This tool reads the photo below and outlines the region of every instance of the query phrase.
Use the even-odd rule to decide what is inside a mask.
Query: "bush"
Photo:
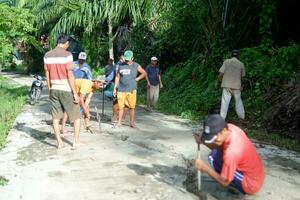
[[[6,80],[2,77],[0,77],[0,108],[1,106],[0,113],[0,150],[5,144],[7,135],[12,127],[15,119],[18,114],[21,110],[26,101],[27,98],[28,88],[24,87],[13,88],[8,85]]]

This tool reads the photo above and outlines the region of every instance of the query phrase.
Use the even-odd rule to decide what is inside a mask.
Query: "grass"
[[[2,176],[0,176],[0,186],[6,186],[9,181],[9,180]]]
[[[7,135],[12,127],[15,120],[15,119],[20,112],[23,106],[26,102],[27,97],[28,89],[27,87],[13,87],[9,85],[9,80],[6,78],[0,76],[0,149],[3,148],[6,143],[6,139]]]

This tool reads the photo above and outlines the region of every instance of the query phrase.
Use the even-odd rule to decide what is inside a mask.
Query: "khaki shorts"
[[[50,96],[51,110],[53,118],[54,119],[61,119],[62,117],[63,112],[66,112],[69,118],[70,122],[74,122],[76,120],[80,118],[80,109],[79,104],[75,104],[73,99],[73,95],[71,92],[56,90],[50,90]]]
[[[117,96],[118,100],[119,109],[123,109],[126,106],[131,109],[134,109],[136,107],[136,103],[137,93],[135,89],[133,92],[118,92]]]

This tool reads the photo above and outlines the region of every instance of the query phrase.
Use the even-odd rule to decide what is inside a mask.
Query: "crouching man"
[[[85,79],[76,79],[75,81],[75,85],[76,91],[79,97],[79,102],[81,109],[82,114],[83,112],[84,118],[84,125],[85,129],[88,129],[90,116],[90,111],[89,104],[93,95],[97,89],[102,88],[103,88],[103,82],[102,82],[99,80],[93,80],[93,81]],[[68,117],[66,112],[64,112],[62,124],[62,134],[64,134],[66,122]]]
[[[195,166],[197,170],[200,170],[206,173],[224,187],[231,186],[237,189],[244,194],[255,194],[260,190],[263,184],[265,175],[263,163],[253,144],[251,142],[242,129],[230,123],[227,124],[221,116],[217,114],[215,114],[208,117],[204,124],[204,130],[201,136],[199,134],[195,134],[195,139],[197,143],[202,143],[212,150],[208,158],[209,160],[210,166],[198,159],[195,162]]]

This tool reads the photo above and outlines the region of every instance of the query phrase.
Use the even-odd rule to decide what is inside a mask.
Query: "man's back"
[[[51,88],[52,90],[56,90],[71,91],[71,89],[68,82],[67,69],[68,68],[72,66],[73,66],[73,58],[71,53],[60,47],[56,47],[56,48],[46,53],[44,57],[44,64],[45,62],[44,68],[46,68],[49,72],[49,76],[51,84]]]
[[[225,60],[222,66],[219,71],[219,72],[223,73],[223,76],[222,83],[221,87],[225,88],[238,89],[238,90],[241,89],[241,78],[245,76],[245,71],[244,64],[241,62],[236,58],[233,58]]]
[[[228,124],[228,128],[230,132],[228,139],[224,142],[223,151],[223,158],[224,162],[222,170],[224,177],[230,176],[232,171],[238,170],[243,172],[244,178],[242,183],[244,191],[249,194],[253,194],[257,192],[261,187],[263,183],[264,179],[264,172],[263,163],[261,159],[254,146],[243,131],[238,127],[232,124]]]

